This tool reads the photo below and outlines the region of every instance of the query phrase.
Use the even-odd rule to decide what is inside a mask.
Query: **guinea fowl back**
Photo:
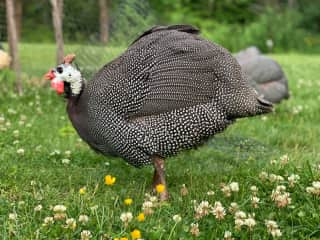
[[[149,30],[143,34],[118,58],[102,68],[88,85],[89,99],[88,107],[89,121],[89,128],[99,150],[104,153],[112,151],[117,153],[133,165],[138,166],[151,163],[151,156],[157,155],[164,157],[172,155],[183,149],[190,148],[198,145],[211,136],[225,129],[235,118],[255,115],[270,112],[270,106],[265,102],[259,99],[253,89],[249,87],[241,72],[240,66],[232,56],[223,48],[199,37],[196,29],[190,26],[178,25],[180,26],[158,27]]]

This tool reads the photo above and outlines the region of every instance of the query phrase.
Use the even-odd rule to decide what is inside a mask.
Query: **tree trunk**
[[[100,16],[100,41],[105,44],[108,42],[109,38],[109,22],[108,9],[109,3],[108,5],[108,0],[99,0]]]
[[[51,1],[52,9],[52,16],[54,29],[55,33],[56,47],[56,60],[57,64],[59,64],[63,62],[64,54],[63,32],[62,27],[63,7],[63,0],[49,0]]]
[[[22,5],[22,0],[16,0],[14,1],[15,15],[14,14],[16,26],[17,36],[18,40],[20,40],[21,36],[22,19],[23,10]]]
[[[6,0],[7,26],[8,35],[9,49],[11,57],[12,57],[11,68],[15,71],[16,75],[16,82],[15,80],[16,89],[19,95],[21,95],[23,91],[22,86],[21,73],[21,69],[19,57],[17,31],[14,14],[15,16],[14,5],[14,4],[12,0]]]

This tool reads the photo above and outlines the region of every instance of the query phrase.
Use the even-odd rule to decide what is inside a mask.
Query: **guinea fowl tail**
[[[273,104],[263,98],[264,97],[259,96],[258,98],[257,96],[257,114],[264,114],[268,113],[273,112]]]

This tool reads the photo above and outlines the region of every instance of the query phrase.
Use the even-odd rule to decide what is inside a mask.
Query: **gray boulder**
[[[241,66],[242,70],[247,77],[250,83],[258,92],[261,95],[267,100],[273,103],[279,103],[281,100],[289,98],[288,81],[281,67],[277,62],[272,59],[261,54],[258,48],[254,47],[250,47],[236,54],[235,57]]]

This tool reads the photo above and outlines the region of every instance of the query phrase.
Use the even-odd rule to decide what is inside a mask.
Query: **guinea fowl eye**
[[[63,68],[61,67],[57,67],[57,69],[56,69],[58,73],[61,73],[59,74],[63,73]]]

